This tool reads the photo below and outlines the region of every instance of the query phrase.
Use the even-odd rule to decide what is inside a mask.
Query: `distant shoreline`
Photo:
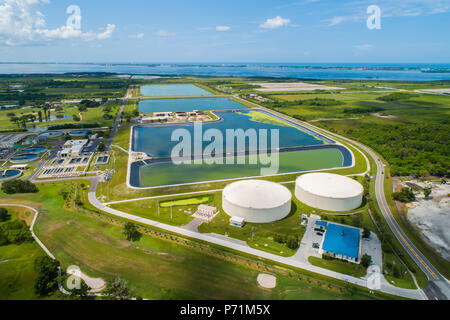
[[[165,76],[192,76],[200,78],[218,78],[222,77],[241,78],[270,78],[316,80],[352,80],[433,81],[450,80],[450,63],[310,63],[135,63],[57,63],[47,62],[43,63],[27,62],[0,62],[0,75],[7,75],[41,74],[48,75],[90,73]]]

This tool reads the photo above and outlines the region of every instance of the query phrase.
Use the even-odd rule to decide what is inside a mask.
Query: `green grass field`
[[[213,199],[209,196],[202,196],[200,197],[196,197],[184,199],[169,201],[164,201],[159,204],[161,208],[176,207],[194,205],[204,204],[209,202]]]
[[[336,285],[287,272],[283,272],[276,268],[263,271],[275,274],[279,280],[277,288],[273,290],[262,289],[257,285],[256,278],[261,271],[256,263],[236,257],[230,260],[224,256],[207,254],[209,249],[198,249],[175,243],[171,240],[144,235],[138,243],[128,243],[122,234],[122,227],[108,219],[89,214],[87,210],[74,208],[70,200],[66,202],[59,194],[60,189],[69,188],[75,191],[74,182],[70,182],[71,188],[67,182],[39,184],[40,192],[35,195],[15,195],[7,197],[0,193],[0,201],[4,201],[38,205],[41,213],[36,226],[36,233],[62,264],[63,268],[72,265],[77,265],[90,276],[110,279],[119,276],[127,280],[134,293],[148,299],[333,299],[370,299],[375,297],[362,293],[357,290]],[[78,181],[78,192],[86,193],[88,184],[83,188]]]
[[[312,265],[331,270],[337,272],[345,274],[359,278],[363,277],[367,274],[367,270],[361,265],[348,262],[345,262],[337,260],[326,260],[321,258],[310,256],[308,259]]]
[[[25,300],[38,298],[34,293],[33,285],[37,274],[34,268],[34,262],[36,258],[45,255],[43,251],[36,242],[17,245],[13,244],[4,246],[0,246],[0,300]],[[11,216],[11,221],[19,219],[24,221],[30,226],[34,215],[30,210],[19,207],[5,207]]]

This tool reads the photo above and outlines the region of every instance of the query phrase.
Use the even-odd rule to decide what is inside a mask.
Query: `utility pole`
[[[157,201],[158,213],[158,218],[160,214],[160,211],[159,200]]]
[[[172,211],[172,206],[170,207],[171,211],[171,221],[172,219],[173,214]]]

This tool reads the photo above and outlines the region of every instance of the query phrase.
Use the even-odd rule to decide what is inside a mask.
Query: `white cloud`
[[[136,34],[131,34],[127,37],[137,39],[141,39],[146,35],[143,33],[140,33]]]
[[[290,19],[286,19],[281,17],[282,16],[278,16],[276,17],[271,19],[267,19],[264,23],[260,25],[261,28],[272,29],[274,29],[287,26],[291,23]]]
[[[373,48],[374,46],[371,44],[361,44],[363,45],[359,45],[353,46],[359,51],[367,51]]]
[[[228,26],[216,26],[216,31],[229,31],[231,28]]]
[[[176,33],[172,33],[167,31],[163,29],[160,29],[160,30],[156,32],[156,35],[160,37],[168,37],[176,35],[174,34]]]
[[[337,17],[334,17],[328,20],[329,22],[329,26],[334,26],[343,22],[348,19],[345,18],[347,17],[339,16],[335,16]]]
[[[83,32],[80,30],[65,26],[54,29],[50,29],[46,28],[46,23],[45,16],[39,11],[39,7],[50,3],[50,0],[2,0],[0,3],[0,43],[8,46],[12,46],[36,44],[42,44],[57,40],[70,39],[81,39],[86,41],[101,40],[107,39],[111,37],[115,29],[115,24],[108,24],[103,32],[96,33],[92,32]]]

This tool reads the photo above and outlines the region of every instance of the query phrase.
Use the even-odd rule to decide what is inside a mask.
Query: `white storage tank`
[[[364,192],[363,186],[358,182],[350,178],[340,175],[324,173],[313,173],[303,175],[297,178],[295,194],[296,198],[303,203],[311,207],[329,211],[348,211],[353,210],[361,206]]]
[[[246,180],[232,183],[223,190],[222,206],[224,211],[230,216],[234,216],[242,218],[247,222],[256,223],[267,223],[283,219],[289,214],[291,209],[292,195],[290,191],[285,187],[277,183],[261,180]]]

